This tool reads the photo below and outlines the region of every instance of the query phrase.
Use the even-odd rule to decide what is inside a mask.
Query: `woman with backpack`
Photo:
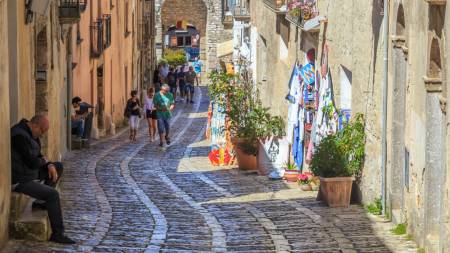
[[[131,91],[131,97],[127,102],[127,104],[125,110],[125,116],[129,118],[130,132],[130,141],[136,141],[137,131],[138,131],[139,121],[141,117],[141,112],[140,110],[141,104],[138,98],[138,93],[136,90],[132,90],[134,91]]]

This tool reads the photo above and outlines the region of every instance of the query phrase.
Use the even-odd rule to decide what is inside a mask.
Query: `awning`
[[[217,46],[217,57],[220,58],[229,55],[233,53],[233,40],[230,40],[222,43],[218,43]]]

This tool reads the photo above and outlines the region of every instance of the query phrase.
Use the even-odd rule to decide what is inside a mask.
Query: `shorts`
[[[185,91],[185,86],[187,85],[183,84],[180,83],[179,86],[180,93],[186,92]]]
[[[170,90],[170,92],[174,95],[176,95],[177,89],[177,87],[176,86],[172,87],[171,85]]]
[[[140,118],[138,117],[140,116],[135,115],[131,115],[129,119],[130,128],[133,129],[138,129],[139,125]]]
[[[158,128],[158,133],[161,134],[166,133],[164,134],[169,135],[170,127],[170,119],[158,118],[157,124]]]
[[[186,93],[189,92],[192,94],[193,94],[195,90],[193,84],[188,83],[187,85],[186,83],[185,90]]]
[[[157,118],[157,114],[156,110],[146,110],[146,115],[147,119],[151,119],[149,118],[156,120]]]

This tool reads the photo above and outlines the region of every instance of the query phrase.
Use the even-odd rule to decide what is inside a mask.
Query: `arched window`
[[[441,71],[442,67],[441,60],[441,52],[438,39],[434,38],[433,37],[431,44],[428,69],[428,73],[427,73],[429,78],[441,78]]]

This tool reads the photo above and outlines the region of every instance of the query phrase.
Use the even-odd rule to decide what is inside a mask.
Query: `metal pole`
[[[382,154],[381,165],[382,183],[381,187],[382,195],[382,212],[384,216],[386,213],[386,171],[387,149],[387,107],[388,85],[388,64],[389,28],[389,0],[384,0],[384,54],[383,58],[384,62],[383,91],[382,97],[383,95],[382,120]]]

